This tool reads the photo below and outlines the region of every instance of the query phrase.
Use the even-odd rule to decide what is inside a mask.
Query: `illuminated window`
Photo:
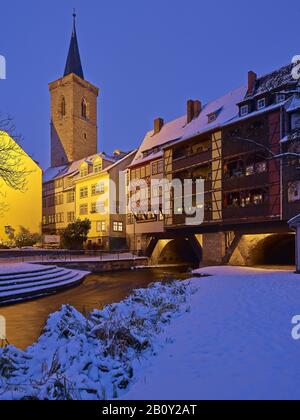
[[[86,177],[88,174],[88,170],[86,167],[84,170],[83,168],[80,172],[80,176],[82,177]]]
[[[123,222],[113,222],[113,231],[116,232],[123,232]]]
[[[86,204],[82,204],[84,205],[80,205],[79,211],[80,215],[87,215],[88,213],[88,205]]]
[[[73,222],[75,219],[75,213],[73,212],[68,212],[67,215],[67,221],[69,222]]]
[[[164,170],[164,164],[163,160],[159,160],[161,161],[157,161],[152,164],[152,174],[155,175],[162,174]]]
[[[254,175],[255,170],[254,168],[254,164],[250,164],[252,165],[248,165],[246,168],[245,175],[248,176]]]
[[[83,187],[81,188],[80,189],[80,197],[81,199],[84,198],[88,197],[88,187]]]
[[[255,165],[256,174],[257,173],[262,173],[267,172],[267,162],[263,161],[264,162],[260,162]]]
[[[75,200],[75,192],[73,191],[69,191],[67,194],[67,203],[73,203]]]
[[[100,182],[102,183],[100,183],[92,185],[91,189],[92,195],[103,194],[105,191],[105,187],[104,183]]]
[[[97,173],[101,172],[102,170],[102,163],[97,163],[99,164],[95,164],[94,167],[94,172]]]
[[[96,203],[96,213],[104,214],[106,210],[105,207],[105,202],[100,202],[102,201]]]

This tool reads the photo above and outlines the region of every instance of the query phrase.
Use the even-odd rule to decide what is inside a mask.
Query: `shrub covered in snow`
[[[117,398],[125,392],[136,374],[141,358],[155,354],[158,350],[157,337],[162,331],[164,326],[181,313],[188,310],[187,298],[192,291],[187,282],[171,282],[167,283],[155,283],[148,288],[134,291],[132,295],[121,303],[106,306],[103,310],[95,310],[86,317],[70,306],[63,306],[60,311],[50,316],[37,343],[23,352],[11,346],[0,350],[0,399],[44,399],[57,400],[80,399],[94,399],[101,400]]]

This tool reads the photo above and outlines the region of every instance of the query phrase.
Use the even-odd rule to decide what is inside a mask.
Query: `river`
[[[186,272],[186,268],[176,268],[166,268],[108,273],[101,275],[91,275],[79,286],[54,295],[39,299],[6,307],[0,308],[0,314],[6,318],[7,326],[7,338],[9,343],[21,349],[25,349],[37,340],[48,317],[52,313],[60,309],[63,304],[70,304],[83,313],[95,309],[100,309],[109,304],[120,301],[127,297],[134,289],[146,287],[151,283],[155,281],[162,281],[170,278],[183,279],[190,277]]]

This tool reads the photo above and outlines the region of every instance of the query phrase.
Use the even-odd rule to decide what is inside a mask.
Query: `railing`
[[[262,172],[264,173],[249,175],[250,176],[243,175],[245,176],[236,177],[224,178],[222,182],[223,188],[223,190],[227,191],[231,191],[236,189],[245,188],[250,188],[267,185],[269,182],[269,173],[265,172]]]
[[[22,250],[13,253],[14,255],[9,256],[10,250],[0,251],[0,263],[23,262],[38,262],[42,263],[59,262],[73,262],[96,261],[119,261],[132,259],[132,261],[144,256],[141,251],[133,250],[124,250],[110,251],[96,250],[68,251],[58,251],[45,252],[33,251],[31,255],[22,255]]]
[[[238,220],[242,222],[249,219],[254,218],[260,218],[264,219],[269,216],[270,218],[272,215],[270,204],[260,204],[258,205],[254,205],[243,207],[230,207],[224,208],[222,213],[223,215],[223,220],[227,220],[234,221]]]

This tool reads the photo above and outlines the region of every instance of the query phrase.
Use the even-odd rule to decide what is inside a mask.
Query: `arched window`
[[[66,102],[64,97],[61,98],[60,109],[60,113],[62,117],[66,115]]]
[[[81,108],[81,113],[82,117],[86,119],[87,117],[87,103],[85,99],[82,99]]]

